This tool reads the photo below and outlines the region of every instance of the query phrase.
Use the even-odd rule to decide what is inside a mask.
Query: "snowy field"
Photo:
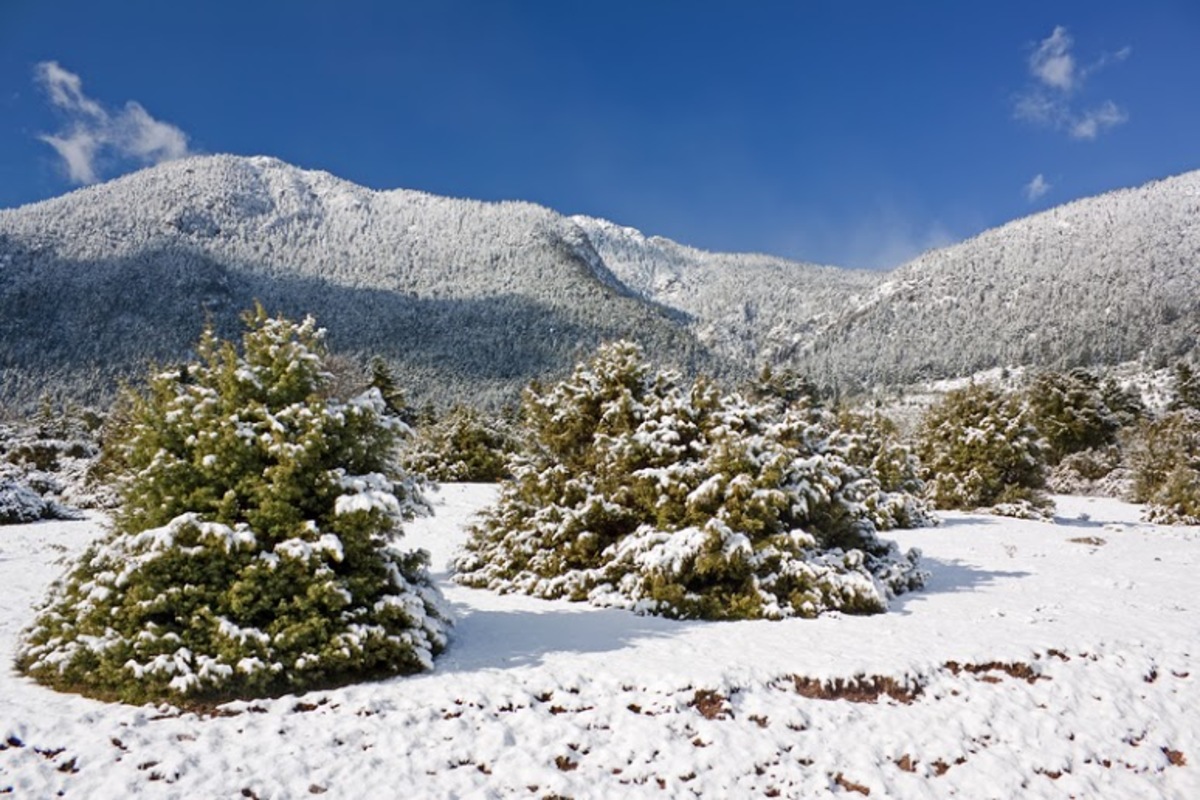
[[[893,533],[903,547],[920,546],[932,578],[926,590],[900,598],[887,615],[770,622],[694,623],[637,617],[628,613],[460,588],[444,572],[471,513],[495,496],[493,486],[446,486],[436,497],[437,517],[408,524],[407,542],[430,549],[438,575],[459,616],[454,640],[431,674],[225,707],[215,716],[107,704],[55,693],[16,675],[11,667],[16,641],[49,583],[98,531],[96,522],[59,522],[0,529],[0,796],[114,798],[132,796],[194,798],[672,797],[1097,798],[1200,798],[1200,602],[1196,590],[1200,529],[1141,525],[1136,507],[1109,500],[1060,497],[1058,525],[952,513],[941,528]]]

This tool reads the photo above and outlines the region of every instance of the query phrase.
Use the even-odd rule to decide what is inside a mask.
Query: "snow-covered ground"
[[[98,531],[96,522],[58,522],[0,528],[0,793],[24,798],[197,797],[808,797],[830,795],[900,798],[1200,798],[1200,602],[1194,589],[1200,552],[1200,529],[1141,525],[1136,507],[1105,499],[1060,497],[1058,525],[955,513],[939,528],[894,533],[902,547],[922,547],[932,578],[926,590],[900,598],[887,615],[737,623],[678,622],[458,587],[445,572],[469,514],[494,497],[494,487],[449,485],[436,496],[437,517],[408,524],[408,542],[431,550],[438,575],[459,616],[454,641],[431,674],[231,706],[218,717],[106,704],[43,689],[11,669],[16,642],[48,584]]]

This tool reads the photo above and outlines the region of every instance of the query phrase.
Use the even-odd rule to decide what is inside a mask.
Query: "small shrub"
[[[1042,491],[1045,484],[1045,447],[1029,418],[1029,413],[1016,395],[1004,393],[994,387],[981,384],[950,392],[926,413],[918,434],[917,452],[923,465],[927,496],[940,508],[969,510],[1022,500],[1039,508],[1050,503]]]
[[[1144,422],[1128,445],[1128,458],[1134,475],[1133,501],[1147,504],[1147,519],[1168,524],[1200,524],[1200,410],[1184,409],[1167,413],[1156,420]]]
[[[74,520],[82,518],[81,514],[52,500],[48,500],[28,485],[11,479],[0,479],[0,525],[21,524],[51,519]]]
[[[1050,372],[1038,374],[1024,392],[1028,420],[1038,432],[1046,445],[1045,454],[1048,465],[1056,465],[1069,455],[1086,450],[1104,447],[1114,442],[1121,423],[1105,404],[1100,383],[1097,377],[1086,370],[1078,369],[1065,374]]]
[[[1123,484],[1126,470],[1122,469],[1122,452],[1115,444],[1102,448],[1090,449],[1070,454],[1048,472],[1046,483],[1048,489],[1056,493],[1121,497],[1126,493],[1119,488]]]
[[[519,435],[512,425],[500,417],[490,417],[482,412],[463,406],[456,406],[442,417],[418,427],[416,434],[406,446],[403,463],[406,470],[442,482],[495,482],[509,476],[508,461],[520,448]]]

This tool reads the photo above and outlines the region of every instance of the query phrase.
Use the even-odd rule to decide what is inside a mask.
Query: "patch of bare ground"
[[[951,764],[941,759],[932,762],[931,766],[935,775],[940,777],[946,773],[953,766],[961,765],[966,763],[966,757],[960,756]]]
[[[997,677],[987,675],[993,672],[1002,672],[1014,678],[1020,679],[1032,684],[1039,680],[1051,680],[1048,676],[1041,675],[1029,664],[1022,662],[1000,662],[996,661],[979,664],[966,663],[962,664],[956,661],[949,661],[943,666],[956,676],[964,672],[979,676],[986,682],[997,682]]]
[[[1168,761],[1173,766],[1181,767],[1187,765],[1187,759],[1181,751],[1175,750],[1164,746],[1162,750]]]
[[[1082,537],[1077,537],[1068,539],[1067,542],[1082,544],[1092,546],[1102,546],[1107,543],[1105,539],[1093,536],[1086,536]]]
[[[855,782],[849,779],[842,773],[837,773],[833,779],[838,786],[847,791],[856,792],[865,796],[869,796],[871,792],[869,787]]]
[[[732,717],[732,712],[726,697],[713,690],[702,689],[696,691],[688,706],[694,707],[705,719],[711,720]]]
[[[900,681],[890,676],[877,676],[857,675],[850,678],[818,679],[794,674],[790,679],[796,692],[806,698],[828,700],[845,700],[858,703],[876,703],[883,695],[903,704],[910,704],[924,691],[921,682],[913,680]]]

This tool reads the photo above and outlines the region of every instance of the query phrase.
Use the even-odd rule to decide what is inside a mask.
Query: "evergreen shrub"
[[[299,324],[267,316],[261,307],[247,316],[242,350],[206,332],[198,346],[199,362],[153,375],[146,390],[127,397],[125,425],[106,447],[114,448],[121,503],[109,532],[89,548],[58,584],[24,638],[16,663],[23,672],[55,688],[130,702],[197,702],[274,694],[426,669],[444,645],[448,617],[425,571],[426,554],[399,550],[400,519],[420,501],[392,469],[396,429],[388,423],[377,391],[344,403],[324,396],[323,335],[311,318]]]
[[[776,415],[769,406],[752,404],[737,395],[723,395],[705,380],[686,387],[676,373],[651,370],[636,345],[619,342],[602,346],[594,359],[551,388],[531,387],[523,399],[529,451],[512,462],[513,478],[502,484],[500,499],[474,526],[458,566],[458,580],[471,586],[577,600],[674,617],[718,619],[812,616],[828,610],[863,613],[884,611],[891,595],[921,586],[924,579],[915,550],[903,555],[894,543],[878,538],[877,529],[922,519],[919,502],[902,492],[886,492],[872,472],[849,457],[856,439],[835,429],[828,415],[803,406]]]
[[[965,388],[952,391],[926,412],[917,435],[917,452],[924,469],[927,496],[938,508],[970,510],[991,507],[999,513],[1016,516],[1040,516],[1051,503],[1042,490],[1045,484],[1045,445],[1031,421],[1031,413],[1019,396],[986,384],[973,384]]]

